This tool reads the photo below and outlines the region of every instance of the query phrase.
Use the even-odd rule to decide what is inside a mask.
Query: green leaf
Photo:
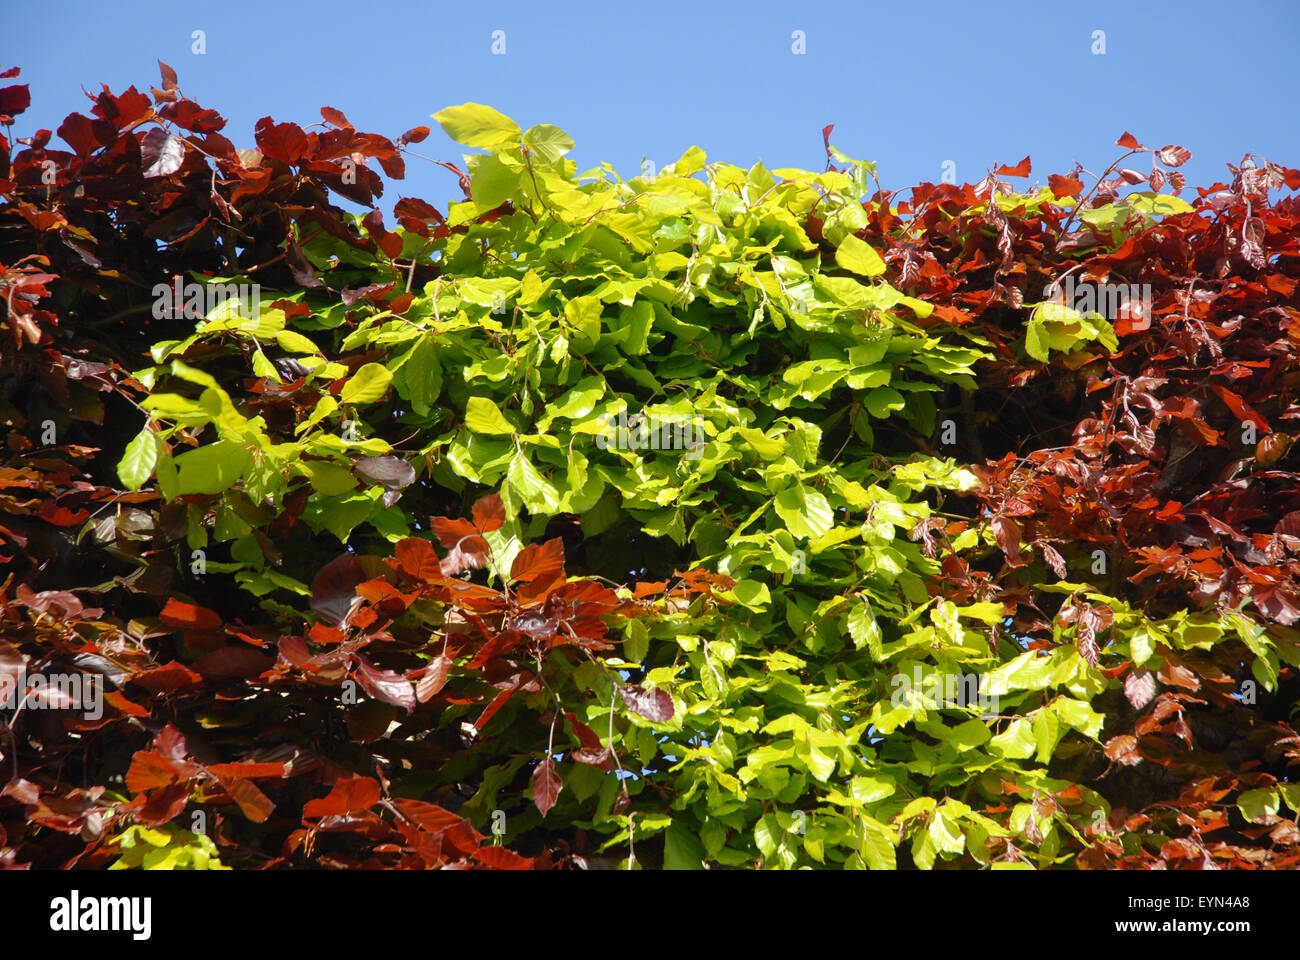
[[[1029,355],[1040,362],[1046,362],[1048,358],[1048,342],[1046,333],[1041,322],[1035,320],[1028,324],[1026,335],[1026,350]]]
[[[147,425],[129,442],[117,467],[118,475],[126,489],[133,491],[139,490],[153,474],[158,458],[158,441],[153,431]]]
[[[1130,654],[1135,665],[1142,665],[1154,655],[1156,642],[1159,638],[1152,631],[1142,626],[1138,626],[1129,638]]]
[[[395,384],[400,394],[408,399],[415,414],[423,416],[428,414],[441,392],[442,386],[442,371],[433,337],[427,334],[419,340],[395,375]]]
[[[575,144],[571,137],[560,128],[550,124],[537,124],[523,134],[522,142],[539,157],[546,162],[552,163],[560,159],[573,149]]]
[[[1300,813],[1300,783],[1280,783],[1275,786],[1281,797],[1292,811]]]
[[[1238,809],[1248,821],[1263,823],[1273,816],[1277,815],[1279,808],[1279,797],[1276,788],[1261,788],[1247,791],[1239,795],[1237,802]]]
[[[794,536],[804,538],[817,538],[830,530],[833,524],[833,513],[829,504],[821,492],[798,484],[779,493],[774,500],[776,511]]]
[[[757,611],[764,609],[771,604],[771,596],[767,585],[758,581],[750,579],[740,579],[730,591],[723,593],[724,597],[728,593],[739,603],[749,609]]]
[[[680,177],[686,177],[704,168],[707,158],[706,153],[699,146],[692,146],[679,158],[673,166],[673,173]]]
[[[340,395],[340,402],[346,404],[368,403],[379,399],[385,394],[392,379],[392,374],[384,365],[372,362],[362,365],[344,385]]]
[[[553,485],[536,469],[521,450],[511,461],[507,474],[507,479],[510,485],[521,498],[529,511],[535,514],[553,514],[559,510],[560,495]]]
[[[896,856],[893,833],[889,828],[869,817],[862,816],[860,825],[861,837],[858,851],[870,870],[896,870]]]
[[[176,456],[175,463],[179,476],[177,495],[219,493],[233,486],[243,473],[250,460],[250,454],[247,448],[237,442],[222,440]]]
[[[352,471],[331,461],[299,461],[299,467],[307,472],[313,489],[325,496],[336,496],[356,488],[359,480]]]
[[[515,162],[506,162],[495,156],[476,156],[471,158],[469,168],[471,175],[471,197],[481,211],[491,210],[515,196],[526,173],[523,165]]]
[[[864,646],[868,647],[873,659],[878,661],[883,659],[881,648],[881,630],[868,604],[859,601],[851,610],[848,619],[848,627],[856,649],[861,650]]]
[[[1018,716],[1004,731],[991,739],[990,748],[999,755],[1015,759],[1024,759],[1033,755],[1037,747],[1037,742],[1031,722],[1026,718]]]
[[[867,395],[864,402],[871,415],[879,419],[884,419],[889,417],[892,411],[904,409],[906,403],[902,394],[891,386],[881,386],[870,391]]]
[[[935,849],[940,852],[954,854],[960,854],[965,849],[965,835],[944,814],[943,809],[934,811],[927,828],[927,832]]]
[[[885,263],[875,249],[852,234],[848,234],[843,239],[835,254],[836,264],[857,274],[874,277],[885,273]]]
[[[703,870],[704,847],[695,831],[689,828],[681,817],[674,817],[665,834],[664,856],[663,867],[669,870]]]
[[[632,663],[643,663],[649,648],[649,633],[645,625],[638,619],[628,621],[623,649],[624,659]]]
[[[321,354],[320,348],[306,336],[291,330],[280,330],[275,335],[276,341],[281,348],[289,352],[299,354]]]
[[[491,107],[467,101],[464,105],[449,107],[431,116],[437,120],[449,138],[466,146],[489,149],[505,146],[520,141],[521,129],[513,120]]]
[[[471,396],[467,403],[465,422],[472,432],[493,435],[506,435],[515,433],[515,429],[493,401],[485,397]]]
[[[600,336],[603,305],[597,296],[581,296],[568,301],[565,306],[565,317],[587,342],[586,347],[589,348],[594,345]]]

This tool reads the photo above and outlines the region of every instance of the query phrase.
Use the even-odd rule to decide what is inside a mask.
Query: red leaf
[[[512,870],[530,870],[534,868],[534,860],[520,855],[501,847],[487,846],[474,850],[473,857],[491,869]]]
[[[399,138],[402,143],[419,143],[426,139],[430,132],[430,128],[426,126],[418,126],[407,131]]]
[[[1300,510],[1287,513],[1279,520],[1275,527],[1274,534],[1300,538]]]
[[[271,658],[255,649],[242,644],[223,647],[209,653],[193,664],[193,669],[206,679],[216,680],[245,678],[259,675],[272,667],[274,662]]]
[[[354,555],[345,553],[322,568],[313,579],[311,586],[312,592],[310,607],[327,622],[337,627],[347,626],[359,602],[355,592],[356,587],[367,580]]]
[[[153,693],[169,692],[198,686],[203,679],[198,674],[177,662],[171,662],[142,672],[133,677],[133,681]]]
[[[1021,531],[1019,526],[1013,519],[1003,516],[993,518],[992,524],[996,540],[1010,563],[1017,564],[1021,535]]]
[[[1068,572],[1063,557],[1055,548],[1048,544],[1040,543],[1039,545],[1045,560],[1056,575],[1060,578],[1064,578]]]
[[[186,783],[200,772],[196,765],[175,759],[157,751],[141,751],[133,754],[131,765],[126,775],[126,787],[133,793],[141,793],[154,789],[170,786],[177,783]]]
[[[163,128],[156,127],[149,130],[141,142],[141,154],[144,177],[149,178],[168,176],[177,172],[183,165],[185,157],[185,143],[180,137],[169,135]]]
[[[160,616],[164,624],[175,627],[214,630],[220,629],[224,624],[220,615],[207,608],[182,602],[170,597]]]
[[[548,756],[536,768],[531,779],[532,783],[534,802],[544,818],[556,802],[563,785],[560,777],[555,770],[553,759]]]
[[[1030,157],[1026,156],[1016,166],[1002,165],[995,170],[995,174],[1016,177],[1027,177],[1031,171],[1031,164]]]
[[[450,577],[469,569],[480,569],[486,566],[490,548],[486,542],[476,534],[465,538],[449,550],[446,556],[440,562],[440,571],[444,577]]]
[[[1131,735],[1120,735],[1106,742],[1104,749],[1105,755],[1111,760],[1127,766],[1132,766],[1142,762],[1142,756],[1137,749],[1137,739]]]
[[[1145,667],[1131,672],[1126,677],[1124,683],[1124,691],[1127,698],[1134,709],[1140,710],[1155,696],[1156,686],[1154,677]]]
[[[140,797],[129,808],[135,820],[147,826],[155,826],[170,821],[183,811],[189,799],[189,785],[184,783],[177,783]]]
[[[611,770],[615,767],[611,750],[607,748],[602,748],[598,750],[578,749],[570,755],[575,761],[605,770]]]
[[[405,538],[396,545],[394,553],[398,568],[413,580],[427,580],[439,578],[441,574],[438,558],[431,544],[419,538]]]
[[[1083,184],[1080,180],[1051,173],[1048,178],[1050,188],[1055,197],[1059,198],[1068,196],[1076,198],[1083,189]]]
[[[584,749],[597,751],[603,748],[598,735],[588,726],[577,719],[572,711],[565,711],[565,715]]]
[[[322,106],[320,110],[322,117],[327,121],[337,127],[351,129],[352,125],[341,111],[335,108],[327,106]]]
[[[255,130],[255,137],[258,147],[264,156],[288,164],[296,164],[302,159],[308,148],[308,141],[306,135],[298,125],[293,123],[274,124],[270,117],[264,117],[258,121]]]
[[[218,776],[218,780],[237,805],[248,820],[259,823],[265,821],[274,808],[274,804],[267,795],[249,780],[239,777],[226,777]]]
[[[431,527],[443,548],[450,549],[455,547],[467,538],[474,537],[478,531],[469,521],[462,519],[454,519],[443,517],[432,517],[430,521]]]
[[[633,712],[653,722],[666,722],[672,719],[674,712],[674,705],[671,697],[666,691],[658,689],[646,689],[639,685],[628,685],[620,689],[621,696]]]
[[[165,104],[158,111],[161,116],[171,121],[178,126],[196,133],[205,134],[214,134],[226,125],[226,121],[217,111],[204,108],[192,100],[185,99]],[[213,140],[218,138],[208,138]]]
[[[1267,431],[1271,429],[1266,419],[1246,403],[1240,396],[1220,385],[1211,383],[1206,386],[1219,396],[1237,418],[1243,421],[1251,421],[1260,431]]]
[[[421,702],[426,702],[441,691],[446,683],[452,660],[445,656],[437,656],[426,666],[424,674],[418,682],[416,688],[417,699]]]
[[[564,569],[564,546],[562,538],[555,538],[540,546],[531,544],[523,549],[515,558],[511,570],[512,579],[527,583],[539,580],[551,580]]]
[[[313,643],[326,645],[342,643],[346,636],[342,631],[319,623],[311,625],[306,638]]]
[[[1156,154],[1159,158],[1161,162],[1170,167],[1176,167],[1180,166],[1193,156],[1191,152],[1182,146],[1173,145],[1169,145],[1160,149]]]
[[[20,778],[9,782],[0,791],[0,796],[6,796],[11,797],[21,803],[28,804],[37,804],[40,799],[40,792],[38,787],[30,781]]]
[[[78,156],[86,157],[102,146],[114,141],[116,134],[111,125],[103,121],[94,120],[78,113],[74,113],[69,115],[57,129],[57,134],[73,147]]]
[[[479,717],[475,720],[473,726],[481,731],[494,715],[499,711],[518,689],[515,684],[503,690],[495,696]]]
[[[472,511],[474,526],[482,533],[492,532],[500,528],[504,523],[506,518],[503,504],[499,494],[494,493],[479,499],[474,505]]]
[[[415,693],[410,682],[401,674],[392,671],[375,668],[360,654],[356,654],[357,675],[362,685],[372,696],[408,711],[414,710],[416,705]]]
[[[461,817],[433,803],[411,799],[400,798],[393,801],[395,805],[403,815],[415,823],[421,830],[431,833],[441,833],[467,822]]]
[[[31,100],[28,84],[22,84],[0,88],[0,115],[13,116],[23,112],[30,106]]]
[[[219,778],[223,777],[248,779],[283,778],[287,776],[285,763],[273,762],[235,762],[216,764],[207,767],[208,771]]]
[[[1201,681],[1195,672],[1181,663],[1175,662],[1170,654],[1165,654],[1164,662],[1157,672],[1158,679],[1167,685],[1180,687],[1192,691],[1200,689]]]
[[[281,638],[278,644],[278,650],[282,659],[291,666],[301,666],[311,659],[312,654],[303,639],[296,636],[289,635]]]
[[[1141,149],[1141,144],[1130,133],[1126,132],[1115,142],[1116,145],[1126,147],[1132,149]]]
[[[305,806],[303,812],[304,817],[314,818],[346,815],[367,810],[379,801],[381,794],[379,784],[373,779],[366,776],[337,780],[327,797],[309,801]]]
[[[164,91],[168,92],[176,90],[178,85],[178,80],[177,75],[174,69],[159,59],[157,62],[160,68],[161,77]]]
[[[402,198],[395,204],[394,211],[395,215],[400,218],[404,217],[427,222],[442,223],[445,219],[439,211],[426,201],[416,198]]]
[[[104,697],[106,703],[115,709],[129,716],[138,717],[149,716],[149,710],[129,700],[120,693],[116,692],[105,692]]]
[[[1300,617],[1300,599],[1280,587],[1257,586],[1252,589],[1252,596],[1257,607],[1268,617],[1288,627],[1293,625]]]

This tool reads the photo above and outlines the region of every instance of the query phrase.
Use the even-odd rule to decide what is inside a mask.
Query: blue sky
[[[417,124],[435,128],[418,152],[459,163],[460,151],[428,116],[443,107],[472,100],[492,105],[524,125],[553,122],[574,136],[579,170],[608,160],[624,176],[636,175],[644,156],[661,167],[697,143],[714,159],[749,166],[823,168],[821,126],[834,122],[833,143],[851,157],[875,161],[886,189],[941,179],[944,161],[954,162],[957,181],[977,181],[989,165],[1033,157],[1032,183],[1080,162],[1097,174],[1121,152],[1112,143],[1126,129],[1149,147],[1180,143],[1195,155],[1184,168],[1189,185],[1209,185],[1249,151],[1288,166],[1300,166],[1300,130],[1295,111],[1300,2],[1263,0],[1247,8],[1202,2],[924,2],[896,3],[748,0],[624,2],[594,6],[507,0],[477,3],[319,1],[308,5],[234,0],[223,4],[74,1],[56,8],[28,2],[9,9],[0,48],[0,64],[21,66],[34,100],[14,131],[24,137],[90,105],[80,90],[157,84],[157,57],[176,68],[183,93],[224,114],[236,146],[252,146],[252,126],[260,116],[311,124],[323,104],[341,108],[358,128],[395,137]],[[420,196],[442,208],[458,191],[450,174],[412,157],[406,183],[391,185],[379,205],[387,211],[399,195]],[[204,30],[205,54],[192,53],[194,30]],[[496,30],[504,31],[505,54],[492,53]],[[1105,32],[1105,54],[1093,54],[1097,30]],[[803,31],[804,54],[794,53],[795,31]]]

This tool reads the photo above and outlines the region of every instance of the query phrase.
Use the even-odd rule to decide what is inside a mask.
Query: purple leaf
[[[403,459],[391,455],[363,457],[353,464],[353,471],[369,483],[382,485],[389,491],[401,490],[413,483],[416,477],[415,469]]]
[[[1124,688],[1125,695],[1134,709],[1140,710],[1155,696],[1156,690],[1155,679],[1148,669],[1142,668],[1131,672],[1125,677]]]
[[[563,785],[560,777],[554,768],[554,760],[548,756],[538,765],[533,774],[532,781],[534,802],[544,818],[555,804]]]
[[[653,722],[663,723],[671,720],[674,714],[674,708],[671,696],[665,691],[657,689],[648,690],[639,685],[628,685],[621,689],[622,697],[633,712]]]
[[[348,625],[357,598],[355,588],[367,579],[353,554],[344,554],[322,568],[312,581],[311,609],[333,626],[339,627]]]
[[[415,710],[416,698],[411,682],[402,675],[393,671],[379,669],[370,664],[364,656],[356,653],[355,658],[358,677],[363,688],[375,698],[410,711]]]
[[[144,137],[141,146],[142,162],[144,166],[144,177],[151,178],[170,175],[180,169],[184,161],[184,143],[180,138],[167,134],[162,128],[153,128]]]

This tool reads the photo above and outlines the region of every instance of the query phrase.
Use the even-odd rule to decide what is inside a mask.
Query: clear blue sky
[[[991,164],[1033,158],[1032,182],[1080,163],[1097,174],[1120,153],[1113,141],[1126,129],[1148,146],[1182,143],[1195,155],[1184,168],[1189,184],[1210,185],[1249,151],[1288,166],[1300,166],[1300,131],[1294,98],[1300,79],[1300,1],[1264,0],[1249,5],[1183,2],[849,2],[845,0],[661,0],[593,5],[510,0],[475,3],[239,0],[218,4],[72,0],[53,7],[37,1],[10,5],[0,46],[0,64],[21,66],[34,100],[14,130],[24,137],[90,105],[80,90],[157,84],[157,57],[176,68],[183,93],[224,114],[236,146],[251,146],[254,121],[262,116],[311,124],[322,104],[341,108],[358,128],[396,137],[411,126],[430,125],[435,131],[417,151],[458,162],[460,153],[428,116],[445,106],[473,100],[493,105],[523,124],[554,122],[574,136],[579,170],[608,160],[625,176],[636,175],[643,156],[662,166],[696,143],[714,160],[822,169],[821,126],[834,122],[833,144],[852,157],[877,161],[881,181],[889,190],[941,179],[943,161],[953,160],[958,181],[977,181]],[[387,212],[398,195],[421,196],[441,208],[460,191],[442,168],[411,158],[405,184],[391,186],[379,204]],[[191,52],[194,30],[205,30],[206,53]],[[496,29],[505,32],[505,55],[491,52]],[[1105,54],[1092,53],[1096,30],[1105,31]],[[792,52],[796,30],[803,31],[806,53]]]

